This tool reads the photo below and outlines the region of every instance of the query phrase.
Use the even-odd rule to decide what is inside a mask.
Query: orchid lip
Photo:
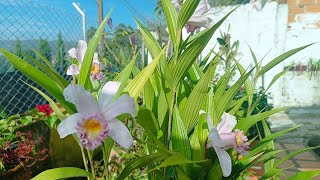
[[[85,117],[85,118],[77,123],[76,127],[77,133],[76,133],[78,137],[80,140],[81,145],[86,148],[92,150],[101,145],[103,141],[107,136],[109,129],[109,127],[107,121],[99,114],[97,114],[97,115]]]

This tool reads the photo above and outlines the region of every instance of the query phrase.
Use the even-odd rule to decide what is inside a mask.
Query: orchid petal
[[[234,127],[235,127],[237,122],[235,116],[233,116],[227,113],[223,113],[222,117],[221,118],[221,122],[217,125],[217,129],[220,135],[221,134],[226,133],[230,133]]]
[[[220,137],[220,136],[216,128],[212,128],[210,131],[209,135],[208,136],[210,140],[210,143],[212,147],[219,147],[221,148],[225,146],[225,144]]]
[[[94,63],[96,63],[100,64],[99,60],[98,55],[97,53],[94,53],[93,60]]]
[[[212,21],[213,20],[209,18],[204,16],[192,16],[187,23],[187,25],[189,25],[190,27],[190,25],[199,27],[203,27],[208,28]]]
[[[86,41],[82,40],[79,40],[78,45],[78,50],[77,57],[79,64],[82,64],[85,53],[86,53],[87,45]]]
[[[75,128],[78,122],[78,121],[82,119],[82,115],[79,113],[77,113],[69,116],[65,119],[57,126],[57,130],[60,136],[60,138],[62,138],[66,137],[66,136],[77,132],[77,130]]]
[[[231,159],[228,153],[223,149],[214,147],[216,153],[218,157],[220,164],[223,174],[224,177],[228,177],[231,173],[232,169]]]
[[[122,95],[114,102],[109,105],[106,109],[102,109],[102,114],[105,119],[111,119],[118,116],[122,114],[128,113],[129,114],[134,114],[135,112],[135,108],[134,99],[126,94]]]
[[[99,95],[98,102],[100,107],[100,111],[105,110],[106,110],[109,105],[110,105],[113,98],[117,92],[121,84],[120,82],[119,82],[110,81],[106,83],[101,90]]]
[[[208,2],[208,0],[201,0],[198,5],[193,15],[194,16],[201,16],[208,12],[210,10],[210,6]]]
[[[111,119],[113,120],[108,121],[109,130],[108,135],[113,139],[121,146],[126,149],[129,149],[130,147],[133,143],[133,139],[128,129],[123,123],[116,119]]]
[[[99,113],[99,108],[97,103],[93,96],[92,97],[91,93],[85,90],[84,87],[72,84],[69,84],[65,89],[63,93],[65,100],[75,104],[78,111],[80,113],[83,115],[93,115]]]
[[[67,73],[65,74],[70,75],[78,75],[80,72],[80,70],[78,66],[74,64],[73,64],[67,69]]]
[[[223,141],[224,145],[229,147],[229,148],[235,145],[236,145],[236,133],[234,132],[229,133],[219,134],[222,141]]]
[[[68,51],[69,56],[73,58],[77,58],[77,49],[73,48]]]

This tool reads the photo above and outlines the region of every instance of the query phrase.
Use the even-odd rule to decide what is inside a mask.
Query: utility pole
[[[79,5],[74,2],[72,3],[75,8],[82,17],[82,24],[83,36],[84,40],[83,38],[84,41],[88,40],[86,38],[86,16],[83,10],[80,9]]]
[[[98,13],[98,26],[100,26],[103,20],[103,0],[97,0],[96,3],[97,1]],[[99,48],[100,57],[104,57],[105,55],[105,51],[104,40],[105,40],[104,31],[100,41]]]

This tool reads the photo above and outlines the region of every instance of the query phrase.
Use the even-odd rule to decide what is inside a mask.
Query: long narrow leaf
[[[258,76],[258,77],[264,74],[270,70],[272,68],[278,64],[285,60],[291,56],[304,49],[314,44],[313,42],[312,44],[308,44],[308,45],[293,49],[283,54],[282,54],[271,61],[267,64],[259,71]]]
[[[43,179],[50,180],[54,180],[70,178],[77,177],[87,177],[92,178],[92,175],[88,172],[82,169],[73,167],[61,167],[63,168],[58,168],[47,170],[41,173],[32,179],[33,180],[45,180]]]
[[[55,98],[70,112],[76,112],[74,105],[71,104],[65,101],[63,96],[62,91],[54,81],[42,72],[30,64],[26,62],[20,58],[6,50],[0,48],[0,52],[12,63],[12,65],[29,78],[46,90]]]
[[[95,34],[89,42],[88,45],[86,52],[84,56],[83,62],[80,71],[78,84],[85,87],[86,88],[88,88],[88,83],[90,80],[90,76],[92,63],[94,54],[97,47],[100,41],[100,39],[104,31],[106,23],[107,23],[109,18],[112,11],[113,10],[110,10],[106,17],[100,25]]]

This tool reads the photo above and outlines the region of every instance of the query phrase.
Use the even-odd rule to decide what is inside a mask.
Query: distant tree
[[[90,40],[94,35],[97,29],[97,28],[91,26],[87,31],[86,34],[88,40]]]
[[[66,51],[64,42],[62,37],[62,33],[60,31],[58,34],[57,44],[56,48],[57,47],[55,55],[55,64],[57,65],[61,65],[65,59],[66,55]]]
[[[41,54],[47,59],[48,59],[50,62],[52,58],[51,49],[48,41],[44,39],[40,38],[39,46],[39,50],[40,54]]]
[[[21,58],[23,58],[22,49],[21,41],[18,39],[16,40],[15,49],[15,55]]]

